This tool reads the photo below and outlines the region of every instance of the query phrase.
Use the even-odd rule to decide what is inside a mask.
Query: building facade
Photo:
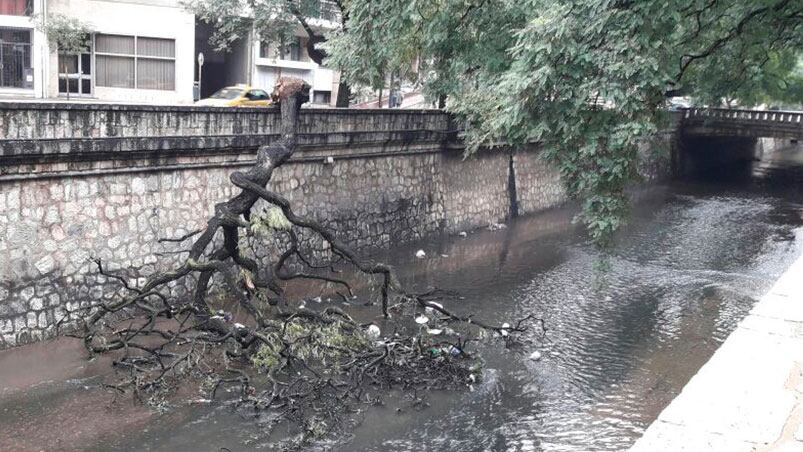
[[[0,0],[0,97],[64,98],[119,102],[172,104],[191,103],[193,99],[195,48],[195,16],[185,11],[177,0]],[[80,55],[61,54],[49,45],[45,36],[36,26],[34,16],[47,20],[48,15],[56,13],[76,18],[87,24],[92,31],[88,51]]]
[[[311,103],[317,106],[335,106],[340,73],[318,64],[310,58],[307,50],[308,34],[300,24],[295,29],[292,37],[280,42],[273,42],[263,39],[253,30],[235,42],[231,43],[227,51],[219,51],[213,48],[209,41],[210,36],[214,33],[214,26],[198,21],[195,30],[196,50],[204,54],[204,63],[200,70],[202,74],[201,97],[208,97],[222,88],[239,84],[248,85],[270,92],[280,77],[296,77],[304,80],[311,85]],[[319,34],[338,27],[339,19],[332,11],[333,7],[322,12],[323,17],[307,18],[307,24]]]
[[[276,43],[253,39],[250,47],[253,61],[251,79],[254,86],[269,88],[274,86],[279,77],[289,76],[304,79],[311,87],[310,97],[311,103],[319,105],[334,105],[336,100],[336,91],[339,80],[337,72],[313,62],[307,51],[308,38],[303,29],[299,26],[290,42]],[[323,28],[334,28],[334,24],[324,20],[316,20],[316,26]]]

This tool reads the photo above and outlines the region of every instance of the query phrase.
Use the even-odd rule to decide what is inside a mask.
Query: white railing
[[[684,118],[689,119],[693,119],[697,118],[702,119],[708,118],[717,119],[735,120],[740,122],[749,121],[760,123],[792,124],[799,125],[803,123],[803,112],[797,111],[759,110],[725,109],[723,108],[689,108],[684,110]]]

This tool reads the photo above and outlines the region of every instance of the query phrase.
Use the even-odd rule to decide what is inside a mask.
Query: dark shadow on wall
[[[749,137],[695,136],[680,136],[676,150],[674,174],[678,178],[697,178],[716,173],[727,174],[749,174],[752,163],[757,159],[758,139]]]

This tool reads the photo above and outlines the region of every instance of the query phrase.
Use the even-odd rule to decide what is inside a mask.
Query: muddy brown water
[[[604,274],[595,269],[600,257],[571,222],[572,209],[558,209],[512,222],[506,230],[472,232],[467,238],[445,237],[379,255],[399,268],[406,284],[421,289],[432,286],[458,290],[464,298],[448,307],[500,322],[535,312],[546,319],[549,331],[545,342],[509,351],[494,345],[482,346],[486,363],[483,381],[468,391],[427,394],[430,407],[417,411],[407,399],[396,399],[362,413],[362,421],[348,440],[314,445],[314,449],[385,451],[615,451],[627,449],[716,349],[774,280],[801,254],[803,203],[803,155],[800,148],[789,148],[747,168],[710,173],[698,181],[676,182],[638,193],[630,225],[621,233]],[[87,361],[78,341],[67,338],[0,352],[0,451],[77,450],[241,451],[270,449],[272,438],[263,434],[262,420],[243,417],[225,404],[186,403],[161,414],[97,388],[98,381],[110,372],[108,360]],[[537,363],[527,358],[537,348],[544,356]],[[425,260],[412,257],[419,247],[427,252]]]

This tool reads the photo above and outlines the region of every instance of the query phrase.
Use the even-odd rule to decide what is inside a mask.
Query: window
[[[254,89],[249,91],[246,95],[246,99],[253,101],[264,100],[268,100],[269,96],[265,91],[257,89]]]
[[[290,42],[281,41],[278,46],[271,42],[262,42],[260,45],[260,49],[259,56],[262,58],[277,58],[282,60],[299,61],[303,61],[305,56],[301,49],[304,47],[301,37],[294,36],[288,41]]]
[[[155,38],[98,34],[95,42],[96,66],[96,86],[166,90],[175,90],[175,40]]]
[[[32,0],[0,0],[0,15],[29,16],[32,14],[33,8],[33,4]]]
[[[270,98],[266,92],[261,90],[262,89],[251,89],[253,90],[247,92],[245,96],[247,100],[266,100]]]
[[[298,37],[294,37],[289,43],[282,46],[282,59],[293,61],[301,61],[301,39]]]
[[[0,87],[33,89],[33,72],[31,64],[31,32],[27,30],[8,28],[0,28]]]
[[[219,99],[232,100],[240,96],[242,91],[240,89],[232,88],[223,88],[213,94],[210,98],[215,99]]]
[[[313,98],[313,103],[320,104],[331,104],[331,91],[315,91]]]
[[[88,95],[92,93],[92,88],[91,77],[92,73],[91,66],[91,53],[71,54],[60,53],[58,57],[58,65],[59,93],[79,94]]]

